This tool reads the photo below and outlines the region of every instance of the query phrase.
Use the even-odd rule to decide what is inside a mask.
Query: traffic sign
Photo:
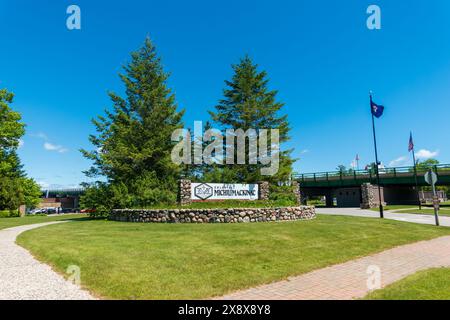
[[[431,170],[429,170],[425,175],[425,181],[429,184],[433,186],[437,183],[438,178],[436,174],[436,173]]]

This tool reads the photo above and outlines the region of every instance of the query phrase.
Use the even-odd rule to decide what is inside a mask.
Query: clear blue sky
[[[10,0],[0,0],[0,87],[5,87],[17,94],[13,108],[22,113],[28,129],[20,153],[27,172],[44,186],[71,186],[85,180],[81,171],[89,168],[89,162],[83,159],[78,149],[89,148],[88,135],[95,131],[89,120],[111,106],[106,91],[111,90],[121,93],[123,88],[117,74],[133,50],[137,49],[148,34],[153,39],[162,57],[166,70],[172,73],[169,84],[174,89],[179,106],[186,109],[185,123],[192,128],[194,120],[207,120],[207,110],[212,108],[221,97],[223,81],[231,76],[231,64],[247,53],[269,74],[271,88],[279,90],[279,99],[286,103],[285,111],[289,116],[292,127],[292,145],[299,160],[294,167],[300,172],[333,170],[339,163],[349,166],[356,154],[360,154],[361,166],[374,160],[368,97],[368,90],[374,90],[376,102],[386,106],[385,116],[377,121],[380,159],[386,164],[410,164],[407,151],[409,131],[413,130],[417,149],[425,157],[435,154],[441,162],[450,162],[448,130],[450,115],[450,26],[448,19],[450,4],[449,0],[417,1],[358,0],[338,1],[284,1],[246,0],[164,1]],[[80,5],[82,12],[82,31],[69,31],[66,27],[66,7],[71,4]],[[378,4],[382,11],[382,30],[370,31],[366,26],[368,4]]]

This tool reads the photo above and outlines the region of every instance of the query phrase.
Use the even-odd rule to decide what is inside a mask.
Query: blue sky
[[[89,148],[88,135],[95,132],[90,120],[111,106],[107,93],[108,89],[122,94],[123,87],[117,75],[133,50],[137,49],[149,34],[156,44],[166,69],[172,73],[169,84],[175,91],[179,107],[186,109],[185,123],[192,128],[194,120],[207,120],[207,110],[212,108],[221,97],[224,80],[232,76],[230,65],[247,53],[269,74],[271,88],[279,90],[279,99],[286,103],[285,109],[293,128],[291,146],[295,148],[294,156],[300,158],[294,168],[300,172],[308,172],[334,170],[339,163],[349,166],[358,152],[362,166],[374,160],[368,99],[368,91],[373,89],[375,102],[386,105],[385,115],[377,123],[380,159],[386,164],[406,165],[411,163],[407,149],[409,133],[413,129],[417,149],[423,157],[434,156],[444,163],[450,162],[448,134],[450,90],[450,28],[448,21],[450,2],[446,0],[420,1],[349,0],[345,1],[267,1],[263,0],[169,1],[39,0],[0,0],[0,87],[5,87],[16,94],[14,108],[22,113],[28,128],[20,152],[26,171],[44,186],[72,186],[86,180],[81,172],[90,166],[79,152],[79,148]],[[82,12],[82,30],[69,31],[66,27],[66,8],[71,4],[79,5]],[[371,4],[379,4],[382,14],[382,30],[368,30],[366,26],[366,9]]]

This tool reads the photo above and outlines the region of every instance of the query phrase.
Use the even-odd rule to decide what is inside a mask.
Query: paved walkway
[[[368,210],[364,210],[357,208],[316,208],[316,212],[319,214],[338,215],[358,216],[362,217],[366,217],[379,218],[379,213],[374,211]],[[401,221],[423,224],[428,224],[435,225],[435,219],[434,215],[416,214],[401,213],[395,212],[385,211],[384,214],[385,218],[390,219]],[[440,225],[450,227],[450,217],[446,216],[439,216]]]
[[[36,228],[62,222],[52,222],[39,224],[21,226],[3,230],[0,230],[0,300],[89,300],[94,298],[90,294],[72,283],[66,280],[60,275],[56,273],[48,266],[39,262],[26,250],[19,246],[15,243],[16,237],[23,232]]]
[[[450,267],[450,237],[446,236],[428,241],[424,241],[395,248],[377,254],[318,270],[282,281],[238,292],[220,298],[218,299],[257,300],[279,299],[284,300],[323,300],[327,299],[346,300],[363,297],[369,292],[368,285],[374,283],[370,277],[373,273],[367,273],[380,270],[382,287],[399,280],[418,271],[438,267]]]

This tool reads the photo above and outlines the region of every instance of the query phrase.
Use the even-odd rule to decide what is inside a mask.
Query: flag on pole
[[[410,152],[414,150],[414,143],[412,133],[411,131],[410,135],[408,148],[408,152]]]
[[[380,105],[379,105],[375,103],[371,100],[371,109],[372,113],[376,118],[380,118],[383,114],[384,110],[384,106]]]

